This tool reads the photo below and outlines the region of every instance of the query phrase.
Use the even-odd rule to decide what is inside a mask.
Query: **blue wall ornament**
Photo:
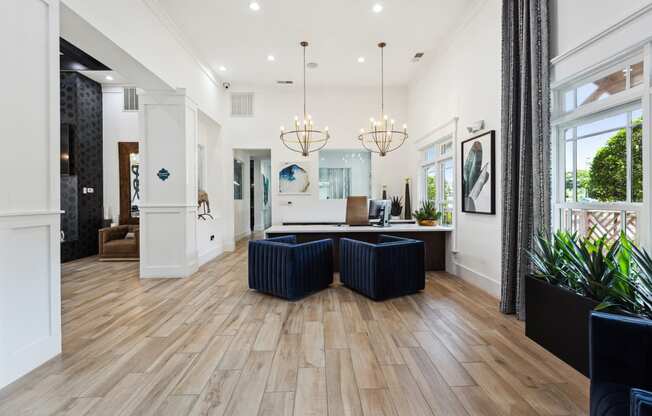
[[[163,181],[167,180],[169,178],[170,174],[168,170],[164,168],[163,168],[158,171],[157,176]]]

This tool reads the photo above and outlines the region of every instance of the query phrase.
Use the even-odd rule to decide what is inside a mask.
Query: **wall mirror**
[[[370,152],[366,151],[350,150],[321,150],[319,153],[319,189],[320,199],[345,199],[352,195],[371,197],[371,157]]]
[[[120,224],[139,224],[140,190],[139,151],[137,142],[119,142],[119,173],[120,195],[120,211],[119,220]]]

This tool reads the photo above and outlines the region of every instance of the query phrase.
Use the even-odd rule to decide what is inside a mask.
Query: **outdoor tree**
[[[621,129],[609,139],[606,144],[597,150],[588,172],[588,182],[586,183],[587,197],[604,202],[626,201],[627,185],[627,135],[625,129]],[[642,201],[642,125],[639,120],[632,129],[632,201]],[[578,189],[581,187],[578,179]]]

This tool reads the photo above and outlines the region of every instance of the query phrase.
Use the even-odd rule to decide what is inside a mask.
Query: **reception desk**
[[[346,238],[373,243],[377,243],[379,235],[383,234],[419,240],[425,242],[425,268],[429,271],[445,271],[445,257],[446,234],[452,231],[452,227],[440,226],[430,227],[420,226],[416,224],[393,224],[387,227],[365,226],[331,225],[279,225],[268,228],[265,233],[268,238],[290,235],[297,235],[297,241],[301,243],[329,238],[334,240],[334,269],[339,270],[339,238]]]

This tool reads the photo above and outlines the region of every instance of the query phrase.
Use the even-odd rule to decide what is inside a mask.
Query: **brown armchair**
[[[139,260],[139,227],[136,225],[119,225],[114,227],[104,228],[99,230],[99,260]],[[132,232],[134,235],[127,235]]]

